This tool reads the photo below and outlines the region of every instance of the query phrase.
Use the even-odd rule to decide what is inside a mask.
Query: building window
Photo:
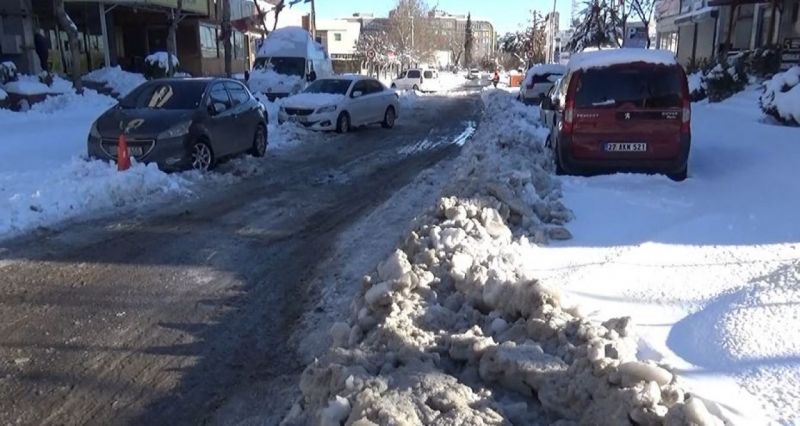
[[[247,59],[247,53],[245,45],[245,35],[242,33],[237,31],[233,31],[233,39],[234,55],[235,59]]]
[[[342,37],[341,33],[334,33],[334,40],[338,42],[340,42],[342,41]]]
[[[202,24],[199,26],[200,36],[200,41],[202,57],[205,58],[218,58],[217,30],[216,26],[206,24]]]

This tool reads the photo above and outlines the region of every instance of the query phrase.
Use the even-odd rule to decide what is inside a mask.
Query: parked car
[[[380,123],[385,128],[392,128],[399,115],[399,97],[394,91],[387,88],[376,79],[357,75],[344,75],[335,77],[317,80],[306,88],[303,93],[287,98],[279,111],[279,121],[284,122],[294,122],[314,130],[335,130],[340,133],[345,133],[354,127]]]
[[[553,86],[554,82],[563,76],[566,72],[566,66],[557,64],[540,64],[532,67],[527,71],[524,79],[520,87],[519,96],[521,101],[527,104],[539,104]]]
[[[334,75],[332,62],[324,47],[313,39],[309,32],[299,27],[284,27],[271,32],[258,50],[252,70],[247,76],[248,87],[255,93],[262,93],[271,101],[298,93],[317,78],[325,78]]]
[[[561,86],[565,80],[562,76],[555,81],[545,96],[549,101],[548,105],[559,105],[564,103],[558,98],[559,94],[563,92]],[[540,116],[542,123],[547,127],[552,129],[555,125],[555,114],[556,110],[552,108],[540,108]],[[543,98],[541,102],[545,102]]]
[[[130,156],[139,162],[156,163],[161,170],[197,169],[203,171],[212,169],[220,159],[248,152],[257,157],[264,157],[267,147],[267,115],[263,107],[242,83],[231,79],[211,78],[173,78],[149,81],[134,89],[115,106],[104,113],[92,124],[87,145],[88,156],[95,159],[116,160],[118,139],[121,133],[125,133]]]
[[[434,92],[440,90],[439,78],[438,71],[431,69],[412,69],[402,72],[392,81],[391,86],[392,89],[404,90],[411,90],[427,92]]]
[[[664,50],[620,49],[574,54],[567,67],[568,71],[553,96],[543,100],[542,109],[550,110],[553,118],[548,144],[553,148],[558,173],[578,173],[602,171],[640,171],[664,173],[674,180],[682,180],[687,177],[691,135],[691,112],[687,81],[683,68],[676,62],[672,53]]]

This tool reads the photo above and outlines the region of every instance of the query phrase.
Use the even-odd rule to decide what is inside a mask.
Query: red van
[[[585,173],[626,171],[664,173],[674,180],[681,181],[687,177],[691,135],[691,113],[687,79],[683,69],[668,51],[633,49],[621,49],[577,54],[570,61],[567,74],[544,102],[541,108],[554,110],[548,143],[554,150],[558,173]]]

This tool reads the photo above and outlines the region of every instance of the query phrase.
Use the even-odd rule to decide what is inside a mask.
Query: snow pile
[[[585,69],[606,67],[621,64],[640,62],[659,65],[675,65],[677,64],[674,54],[668,50],[651,49],[625,48],[623,49],[614,49],[593,51],[593,52],[586,51],[573,54],[570,59],[567,68],[572,71]]]
[[[250,78],[247,83],[250,90],[254,93],[297,93],[302,90],[306,82],[301,76],[292,76],[280,74],[271,69],[268,68],[264,69],[255,69],[251,71]]]
[[[115,164],[97,161],[89,162],[76,158],[64,166],[48,171],[25,172],[14,174],[0,174],[0,234],[11,233],[49,224],[77,216],[114,207],[134,206],[150,200],[159,195],[188,193],[184,179],[177,175],[170,175],[160,171],[155,164],[145,165],[137,164],[125,173],[118,172]]]
[[[776,74],[773,78],[764,83],[764,91],[759,100],[760,107],[765,113],[785,123],[800,124],[800,66],[795,66],[784,72]]]
[[[412,90],[405,90],[403,91],[396,91],[398,98],[400,109],[406,111],[410,111],[414,109],[418,101],[420,96],[416,91]]]
[[[418,220],[407,240],[364,281],[362,294],[353,302],[350,322],[331,326],[332,350],[306,369],[299,383],[304,396],[285,419],[285,424],[474,424],[491,425],[552,423],[558,419],[593,424],[661,423],[674,424],[720,424],[698,400],[690,397],[676,384],[674,375],[662,367],[636,360],[636,345],[628,318],[614,318],[601,323],[589,322],[556,291],[523,272],[521,250],[531,239],[542,244],[550,238],[570,238],[563,225],[572,215],[560,202],[560,186],[552,174],[552,160],[543,143],[546,132],[536,125],[536,110],[516,103],[511,95],[500,91],[485,92],[486,116],[460,158],[459,170],[448,192],[433,210]]]
[[[16,66],[13,62],[9,61],[0,62],[0,84],[3,84],[7,82],[17,80],[17,70]]]
[[[81,96],[74,92],[70,92],[55,96],[51,96],[44,100],[31,106],[31,111],[47,114],[61,113],[66,110],[77,107],[82,108],[90,107],[90,108],[102,111],[116,105],[117,102],[112,98],[89,89],[84,89],[84,92]]]
[[[1,88],[0,89],[0,101],[3,101],[7,99],[8,97],[7,93]]]
[[[118,66],[113,67],[106,67],[95,70],[83,76],[83,80],[104,84],[121,96],[125,96],[134,89],[146,81],[145,77],[141,74],[124,71]]]
[[[15,81],[4,84],[4,88],[7,92],[16,94],[29,96],[34,95],[41,95],[51,93],[51,88],[37,80],[36,81],[25,79]]]
[[[146,63],[152,66],[156,66],[166,71],[169,67],[169,53],[163,51],[159,51],[151,54],[146,57],[145,60]],[[173,66],[178,66],[179,64],[178,58],[174,55],[172,55]]]
[[[688,88],[690,95],[690,99],[693,101],[698,101],[704,99],[706,96],[706,88],[705,75],[701,70],[696,72],[688,75],[687,78],[688,84]]]
[[[283,102],[283,107],[296,108],[315,109],[320,107],[332,105],[338,105],[345,99],[344,95],[321,93],[300,93],[286,98]]]

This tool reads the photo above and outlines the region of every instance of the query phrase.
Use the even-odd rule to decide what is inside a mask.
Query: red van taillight
[[[691,105],[688,100],[684,100],[683,103],[682,114],[682,118],[681,131],[684,133],[690,133],[691,111]]]
[[[563,124],[561,129],[562,133],[566,134],[570,134],[574,131],[575,109],[574,100],[569,98],[568,98],[565,105]]]

